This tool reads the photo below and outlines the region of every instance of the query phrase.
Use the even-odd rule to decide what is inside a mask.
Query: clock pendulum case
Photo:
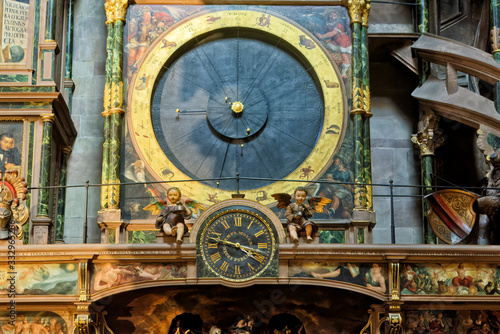
[[[317,179],[329,166],[343,139],[346,120],[344,90],[336,69],[325,50],[310,33],[298,25],[278,15],[249,10],[222,10],[197,14],[177,23],[167,31],[151,46],[130,85],[128,123],[134,147],[154,178],[164,181],[210,179],[205,181],[193,181],[180,184],[183,195],[203,203],[212,202],[231,197],[237,187],[249,199],[258,199],[264,206],[275,201],[269,194],[292,191],[298,184],[271,181],[262,179],[295,180],[304,179],[304,170],[308,171],[311,182]],[[243,178],[238,185],[226,177],[235,177],[237,173]],[[250,181],[244,177],[257,178]]]

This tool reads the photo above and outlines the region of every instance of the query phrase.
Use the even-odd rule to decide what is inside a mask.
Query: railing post
[[[86,244],[87,242],[87,236],[88,222],[87,224],[88,216],[88,204],[89,186],[89,180],[87,180],[86,183],[85,190],[86,188],[85,199],[85,209],[84,224],[83,226],[84,230],[83,235],[83,243]]]
[[[395,181],[391,180],[389,181],[390,185],[390,193],[391,213],[391,243],[394,244],[395,244],[395,230],[394,211],[394,205],[393,186],[394,188],[393,182]]]

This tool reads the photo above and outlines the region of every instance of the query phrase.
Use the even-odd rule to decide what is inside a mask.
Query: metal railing
[[[112,186],[116,185],[121,187],[142,185],[184,183],[196,182],[223,181],[236,181],[236,193],[240,193],[239,184],[241,180],[260,181],[271,182],[317,184],[337,185],[355,187],[366,186],[388,188],[388,194],[374,194],[373,198],[389,197],[390,201],[390,215],[391,243],[396,244],[395,234],[396,226],[394,204],[394,198],[418,198],[422,199],[425,195],[422,192],[429,189],[433,192],[444,189],[458,189],[472,192],[479,196],[489,189],[495,189],[497,188],[457,186],[433,174],[433,176],[451,185],[447,186],[439,185],[429,186],[421,185],[395,184],[392,179],[385,183],[367,183],[345,182],[338,182],[323,180],[291,180],[283,181],[282,179],[249,177],[242,177],[237,174],[235,177],[227,177],[181,180],[134,182],[115,183],[101,184],[103,183],[92,184],[87,180],[84,184],[80,184],[61,186],[33,187],[28,188],[29,191],[44,189],[75,188],[85,188],[85,203],[83,233],[83,243],[87,243],[88,221],[89,199],[89,188]],[[421,189],[420,194],[394,194],[399,189]]]

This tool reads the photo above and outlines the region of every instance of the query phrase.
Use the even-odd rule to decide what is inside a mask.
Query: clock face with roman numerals
[[[275,239],[271,228],[267,221],[258,214],[252,211],[241,208],[228,209],[218,213],[208,222],[202,231],[200,241],[200,250],[204,262],[213,273],[222,278],[233,281],[244,281],[254,278],[266,270],[273,259],[275,250]]]

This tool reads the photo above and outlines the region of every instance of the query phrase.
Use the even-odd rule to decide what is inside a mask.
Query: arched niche
[[[327,328],[329,333],[346,332],[359,332],[368,321],[370,305],[380,303],[378,299],[352,291],[327,287],[303,285],[257,285],[241,288],[234,288],[218,285],[198,285],[196,286],[165,286],[131,290],[103,298],[94,302],[95,308],[107,312],[106,319],[107,323],[112,330],[119,329],[120,334],[141,333],[169,334],[170,326],[178,315],[189,313],[199,316],[203,322],[203,332],[208,333],[213,326],[220,328],[223,333],[229,333],[232,327],[244,315],[250,316],[254,321],[253,334],[267,333],[269,323],[274,316],[281,314],[289,314],[301,320],[308,333],[318,333]]]

